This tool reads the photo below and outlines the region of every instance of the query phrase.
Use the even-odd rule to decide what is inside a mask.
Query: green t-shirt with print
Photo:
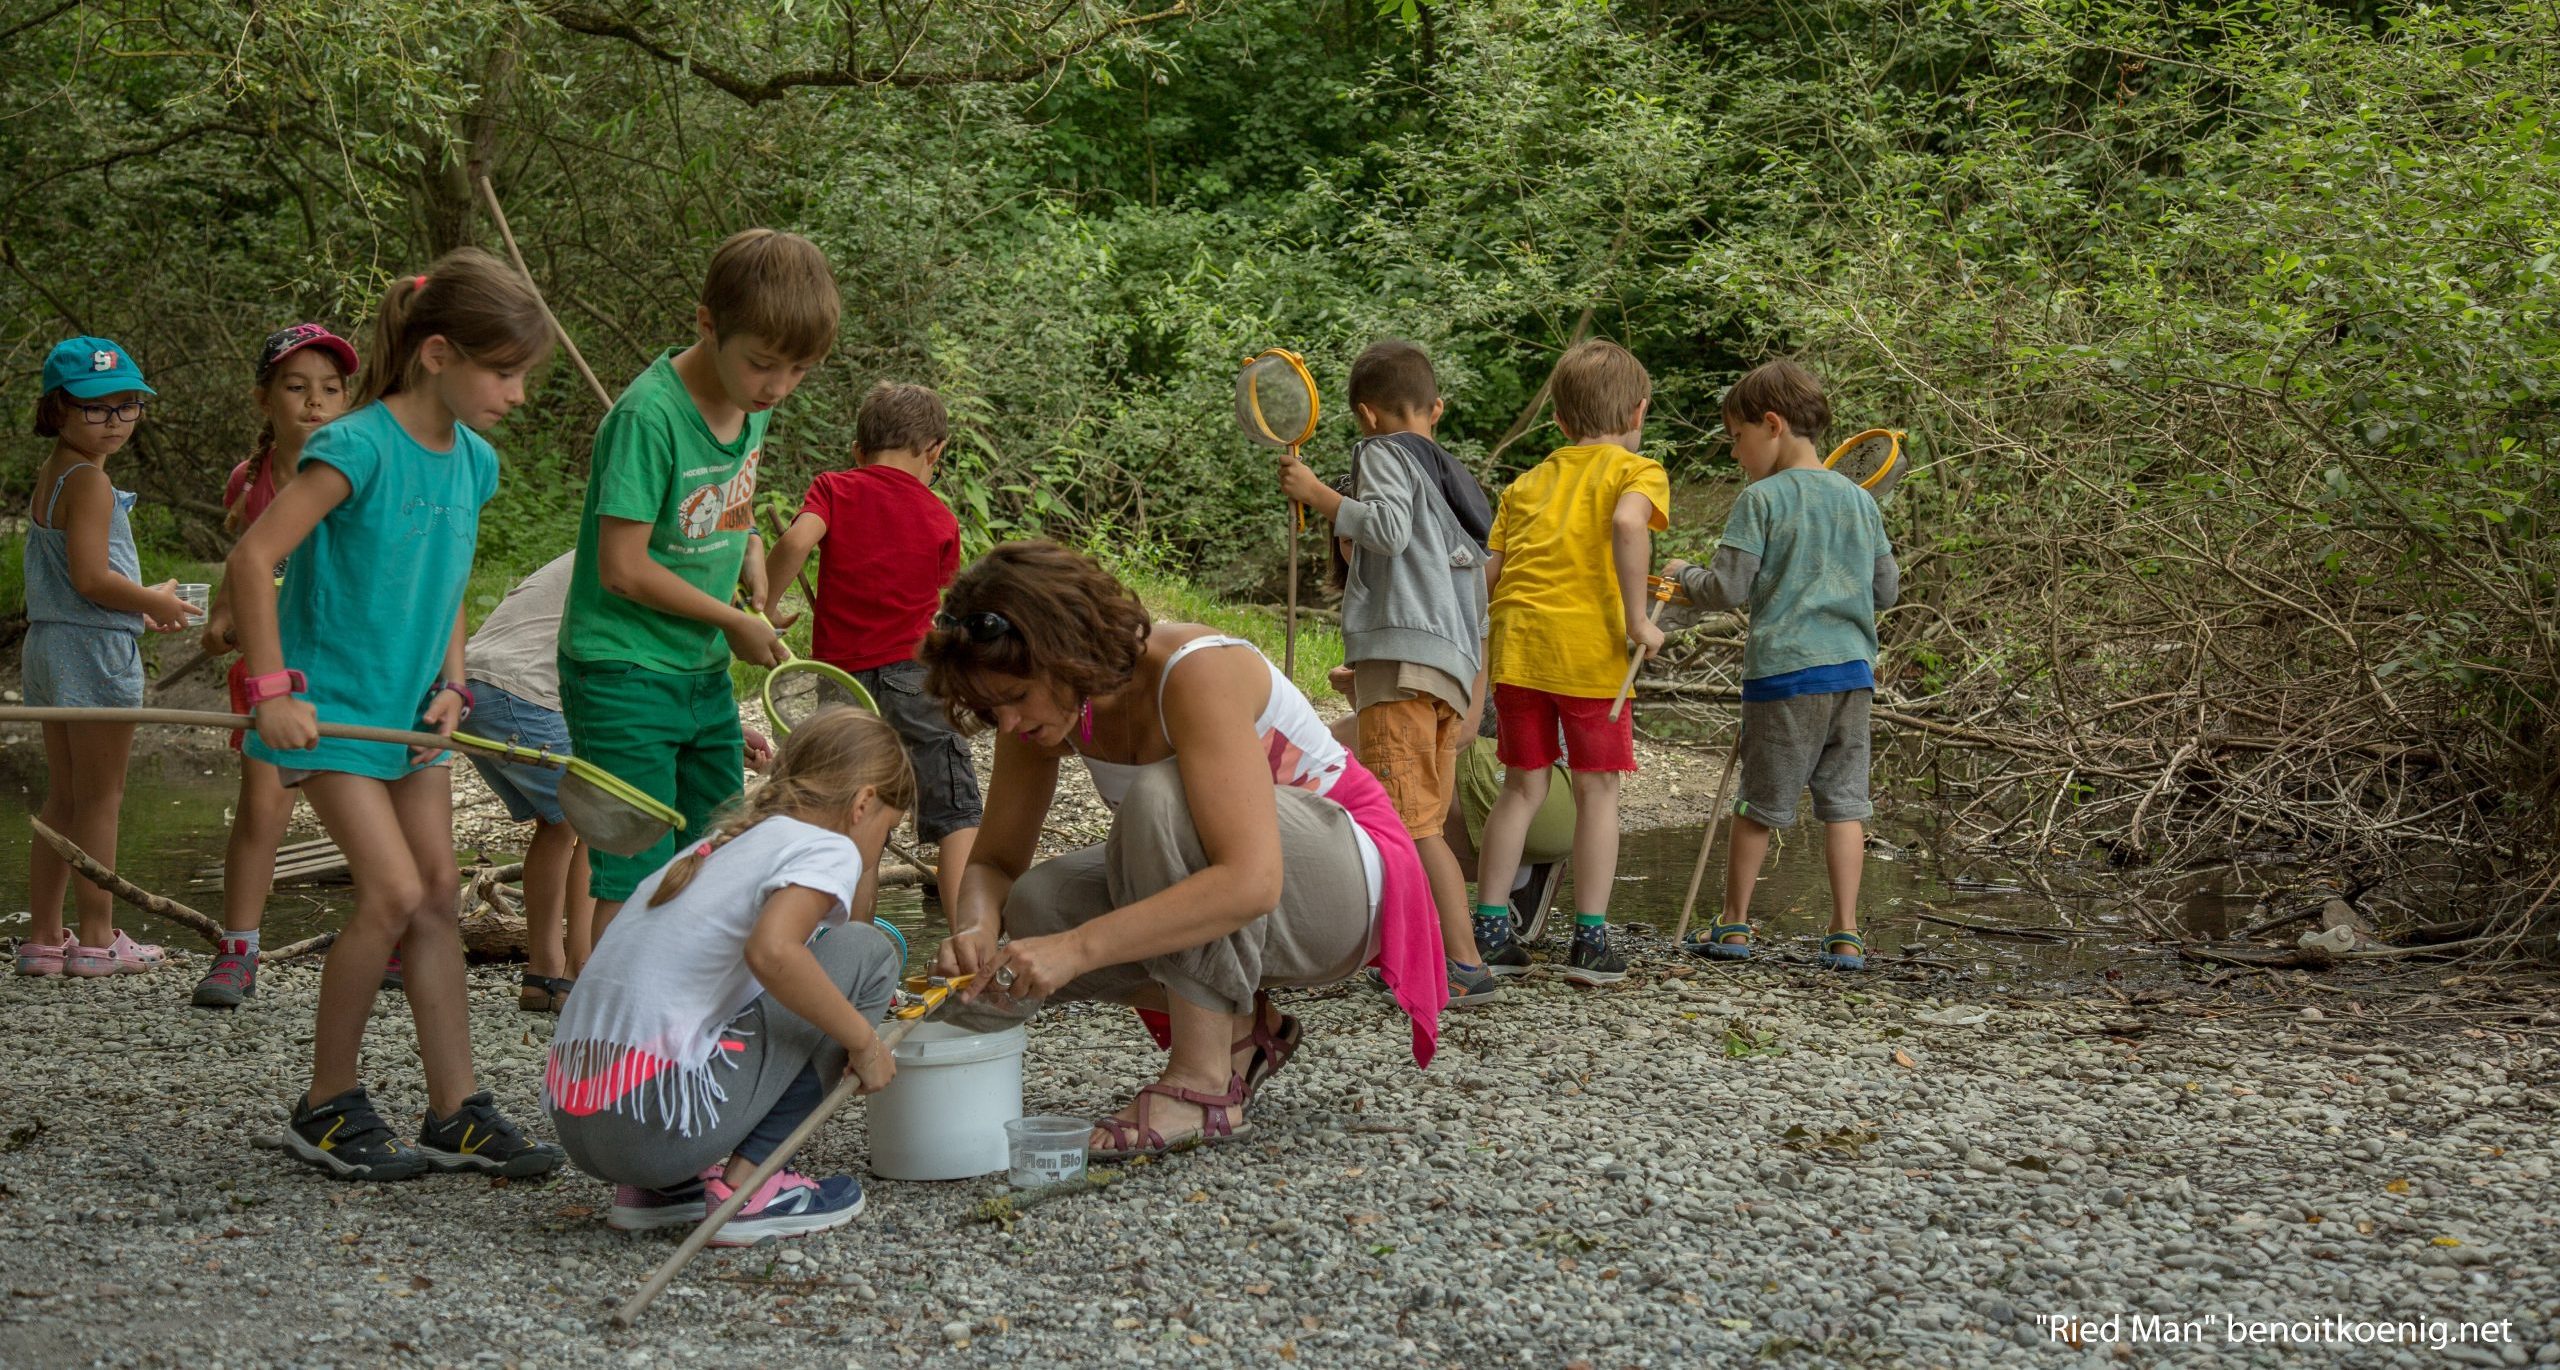
[[[596,433],[573,575],[560,635],[560,654],[582,663],[623,662],[651,670],[681,674],[725,667],[730,656],[721,632],[707,623],[658,611],[606,591],[600,578],[600,519],[610,517],[650,524],[649,557],[714,599],[727,601],[735,592],[753,525],[752,502],[769,413],[749,413],[736,440],[723,444],[715,438],[673,366],[674,348],[650,365],[617,400]]]

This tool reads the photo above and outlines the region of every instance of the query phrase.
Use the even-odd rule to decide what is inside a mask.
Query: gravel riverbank
[[[2503,1321],[2510,1340],[2437,1349],[2339,1342],[2314,1348],[2322,1364],[2560,1363],[2551,999],[2509,1033],[2453,1024],[2376,1036],[2340,1015],[2169,984],[2129,995],[2092,985],[2033,999],[1970,992],[1960,979],[1820,978],[1799,960],[1695,970],[1648,956],[1626,987],[1579,991],[1542,970],[1490,1007],[1451,1016],[1440,1062],[1417,1074],[1382,1000],[1354,988],[1292,998],[1309,1044],[1257,1103],[1251,1140],[1130,1170],[1115,1186],[1023,1214],[1009,1231],[968,1218],[1002,1181],[872,1185],[870,1212],[841,1234],[701,1258],[633,1332],[611,1332],[605,1314],[674,1243],[606,1230],[607,1187],[575,1174],[542,1185],[439,1179],[375,1188],[334,1184],[255,1147],[305,1073],[316,967],[275,971],[236,1015],[191,1010],[167,983],[201,964],[107,982],[0,980],[0,1364],[1049,1364],[1570,1365],[2111,1363],[2110,1316],[2134,1363],[2286,1363],[2301,1352],[2229,1344],[2224,1318]],[[1077,1007],[1040,1020],[1025,1070],[1033,1111],[1105,1111],[1151,1071],[1151,1052],[1127,1015]],[[478,1061],[503,1105],[530,1119],[549,1021],[514,1011],[510,974],[473,972]],[[385,1113],[410,1128],[422,1103],[405,1005],[386,995],[367,1048]],[[866,1150],[858,1106],[814,1146],[813,1165],[857,1170]],[[2047,1319],[2058,1313],[2100,1320],[2075,1350]]]

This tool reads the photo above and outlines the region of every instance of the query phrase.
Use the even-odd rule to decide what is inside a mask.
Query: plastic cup
[[[211,590],[210,584],[194,583],[181,583],[175,587],[177,594],[190,606],[191,617],[202,619],[208,615]]]
[[[1016,1188],[1030,1189],[1080,1180],[1086,1172],[1087,1140],[1093,1125],[1088,1118],[1060,1115],[1045,1115],[1015,1119],[1005,1124],[1010,1154],[1009,1182]]]

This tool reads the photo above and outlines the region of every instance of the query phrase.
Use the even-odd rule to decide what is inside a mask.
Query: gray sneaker
[[[1450,996],[1448,1007],[1454,1008],[1474,1006],[1490,1002],[1499,996],[1501,986],[1491,967],[1480,965],[1471,971],[1463,969],[1455,961],[1444,958]],[[1382,971],[1372,967],[1366,974],[1373,989],[1383,992],[1387,989]]]
[[[191,1002],[196,1006],[214,1008],[234,1008],[254,992],[259,952],[252,950],[218,952],[211,969],[195,986]]]
[[[1491,965],[1479,965],[1470,970],[1452,960],[1447,963],[1450,996],[1448,1007],[1453,1008],[1476,1006],[1491,1002],[1500,996],[1503,988]]]

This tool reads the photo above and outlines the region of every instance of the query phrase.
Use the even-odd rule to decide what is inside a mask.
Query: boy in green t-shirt
[[[742,791],[743,737],[729,674],[731,656],[768,667],[785,659],[781,641],[761,618],[731,603],[742,586],[748,603],[762,602],[764,557],[753,527],[752,504],[770,413],[833,346],[841,310],[837,284],[820,249],[798,235],[753,228],[730,237],[713,254],[699,306],[694,344],[661,356],[616,401],[597,433],[560,645],[561,695],[574,752],[681,811],[686,826],[637,857],[592,853],[590,889],[598,901],[593,927],[597,938],[636,885],[704,831],[717,811]]]
[[[1822,821],[1835,911],[1818,960],[1826,969],[1863,970],[1865,946],[1856,928],[1865,820],[1873,814],[1869,797],[1870,711],[1878,646],[1875,617],[1898,597],[1898,571],[1876,502],[1848,478],[1824,467],[1815,444],[1831,418],[1819,379],[1791,362],[1778,361],[1753,370],[1726,392],[1722,418],[1749,484],[1737,500],[1709,566],[1668,562],[1663,575],[1681,582],[1693,602],[1714,611],[1748,606],[1751,624],[1743,662],[1740,751],[1742,781],[1730,845],[1724,913],[1691,947],[1705,956],[1737,960],[1751,955],[1750,902],[1773,829],[1793,826],[1798,798],[1810,785],[1816,817]]]

